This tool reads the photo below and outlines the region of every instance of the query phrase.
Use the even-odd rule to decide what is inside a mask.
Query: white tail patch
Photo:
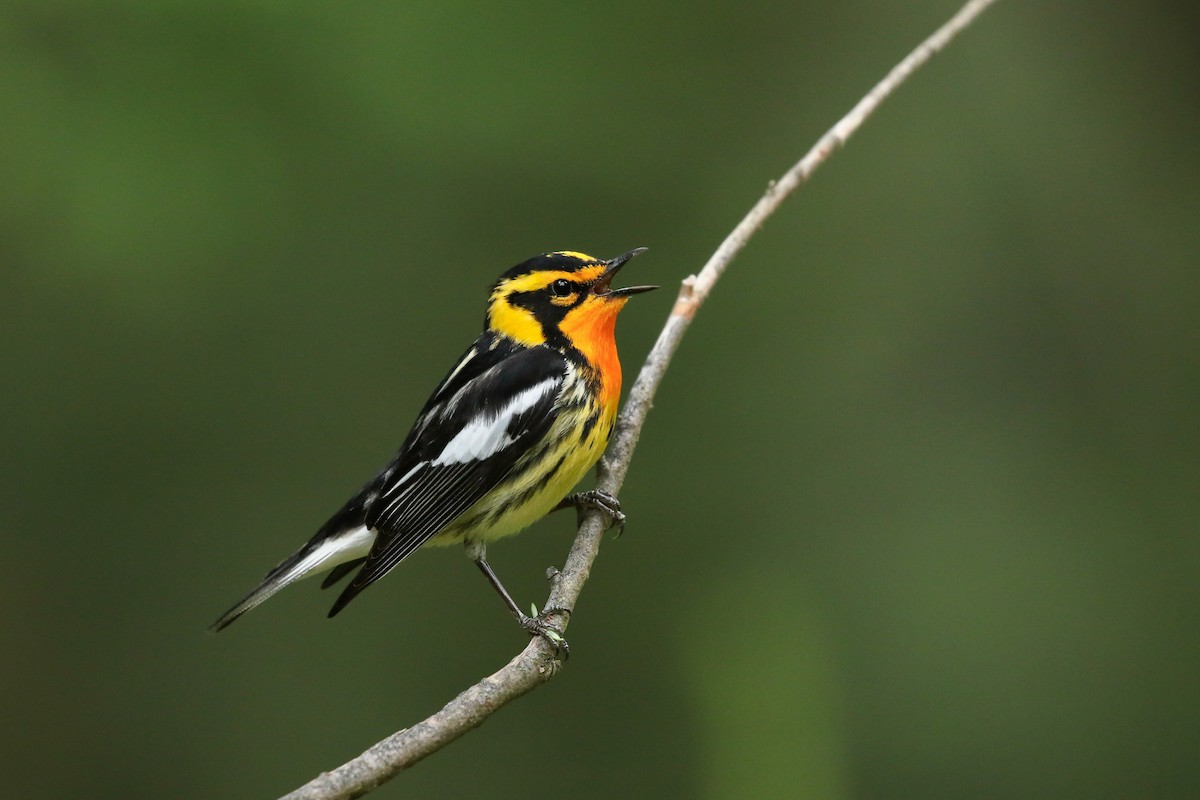
[[[220,630],[241,615],[259,605],[287,586],[297,581],[341,564],[367,555],[376,537],[375,531],[360,526],[344,532],[321,543],[302,559],[286,571],[270,576],[217,621],[210,630]]]
[[[316,548],[285,575],[281,576],[279,588],[317,573],[326,571],[338,565],[367,555],[376,537],[375,531],[359,526],[327,540]]]

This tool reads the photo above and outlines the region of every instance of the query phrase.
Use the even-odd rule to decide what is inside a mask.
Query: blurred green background
[[[398,445],[429,390],[478,331],[487,289],[500,271],[537,252],[568,247],[607,257],[646,244],[628,279],[669,287],[630,304],[618,330],[629,384],[686,275],[696,270],[755,198],[907,51],[956,9],[957,2],[501,4],[253,2],[8,2],[0,12],[0,256],[4,554],[0,760],[7,798],[260,798],[277,796],[427,713],[506,660],[526,642],[476,570],[457,550],[419,553],[332,622],[314,581],[289,590],[215,638],[204,627],[322,522]],[[905,88],[755,239],[698,317],[665,380],[622,494],[630,529],[605,545],[569,631],[575,654],[562,676],[378,792],[378,797],[525,797],[534,790],[574,797],[1003,798],[1200,797],[1200,424],[1200,147],[1200,13],[1193,2],[1002,3]],[[492,550],[493,563],[523,603],[545,599],[544,568],[566,555],[571,520],[559,516]]]

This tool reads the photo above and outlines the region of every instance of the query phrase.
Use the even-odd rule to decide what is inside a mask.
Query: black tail
[[[364,525],[366,513],[366,502],[373,497],[376,478],[365,486],[321,527],[310,541],[271,570],[260,583],[220,617],[208,630],[214,633],[226,627],[243,614],[257,606],[293,582],[333,567],[334,571],[322,586],[327,586],[338,580],[363,561],[376,535]]]
[[[214,633],[223,629],[245,613],[263,602],[297,578],[298,576],[291,575],[311,552],[311,542],[291,555],[270,571],[259,584],[228,610],[210,626],[209,631]]]

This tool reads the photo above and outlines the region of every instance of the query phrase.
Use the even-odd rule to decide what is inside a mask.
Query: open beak
[[[648,249],[644,247],[640,247],[616,257],[606,262],[607,269],[596,283],[592,285],[591,290],[593,294],[609,297],[625,297],[653,290],[661,287],[650,285],[636,286],[612,289],[611,282],[616,273],[630,260]]]

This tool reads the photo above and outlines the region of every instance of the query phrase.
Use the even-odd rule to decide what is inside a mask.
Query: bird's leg
[[[569,658],[570,652],[569,645],[561,630],[546,620],[550,615],[561,612],[570,615],[570,610],[563,608],[547,608],[539,615],[531,617],[523,612],[503,585],[485,557],[485,546],[481,543],[468,543],[467,548],[470,556],[503,600],[512,614],[516,617],[523,629],[533,636],[540,636],[554,646],[556,655],[561,653],[564,658]]]
[[[626,521],[626,515],[622,512],[620,502],[611,493],[598,489],[594,489],[566,496],[553,510],[558,510],[573,507],[577,510],[577,524],[582,524],[583,517],[587,510],[592,509],[599,510],[609,518],[609,528],[618,527],[617,537],[624,532]]]

